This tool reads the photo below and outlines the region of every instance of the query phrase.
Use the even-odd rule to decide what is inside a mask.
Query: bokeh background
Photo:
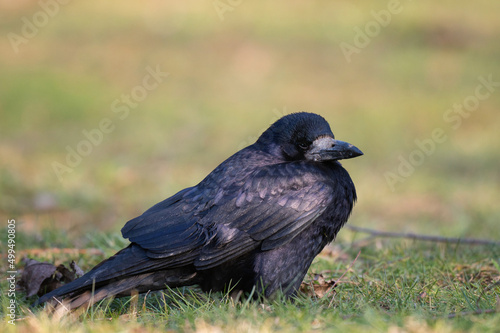
[[[329,121],[337,138],[353,143],[365,152],[363,157],[343,162],[357,185],[359,200],[349,223],[375,229],[459,237],[500,238],[500,84],[492,84],[490,94],[461,114],[448,111],[456,105],[473,102],[481,77],[500,83],[500,2],[490,1],[293,1],[282,2],[218,1],[70,1],[0,0],[0,220],[16,218],[18,231],[48,246],[58,246],[59,238],[44,239],[44,229],[56,229],[76,247],[88,244],[84,235],[99,232],[118,233],[123,224],[155,203],[199,181],[228,156],[255,141],[262,131],[284,114],[301,111],[319,113]],[[145,96],[139,94],[149,68],[169,74]],[[79,147],[89,152],[74,166],[55,173],[54,164],[65,165],[68,151]],[[446,138],[423,155],[415,140],[428,143],[435,129],[441,129]],[[107,118],[112,129],[94,138],[99,143],[85,146],[85,131],[93,132]],[[411,158],[419,163],[411,170],[400,165]],[[354,235],[344,230],[339,241],[349,241]],[[133,93],[142,98],[126,104],[125,99]],[[357,50],[348,56],[341,49],[347,45]],[[388,181],[389,173],[402,177],[397,181]]]

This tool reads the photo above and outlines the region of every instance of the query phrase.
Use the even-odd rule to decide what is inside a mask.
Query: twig
[[[457,243],[473,245],[495,245],[500,246],[500,242],[491,240],[484,239],[464,238],[451,238],[439,236],[423,235],[411,233],[401,233],[393,232],[381,231],[349,225],[345,226],[353,231],[371,234],[371,235],[381,237],[403,238],[407,238],[417,240],[429,241],[434,242],[453,243]]]
[[[330,289],[330,290],[334,290],[334,289],[339,282],[344,276],[351,268],[358,258],[360,256],[361,250],[360,250],[357,255],[356,257],[350,264],[346,271],[344,271],[344,272],[339,279],[337,279],[333,285]],[[329,309],[332,305],[333,301],[335,297],[335,294],[333,294],[328,307]]]

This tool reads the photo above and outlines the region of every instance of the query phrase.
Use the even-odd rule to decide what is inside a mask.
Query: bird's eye
[[[300,149],[305,150],[307,150],[309,148],[309,144],[305,143],[299,143],[298,145]]]

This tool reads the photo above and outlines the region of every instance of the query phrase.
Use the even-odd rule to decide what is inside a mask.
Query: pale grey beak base
[[[363,155],[362,151],[353,145],[344,141],[336,140],[331,137],[320,137],[314,141],[305,156],[307,159],[315,161],[338,160],[353,158],[359,156]]]

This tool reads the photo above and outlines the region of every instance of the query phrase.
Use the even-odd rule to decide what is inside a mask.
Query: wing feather
[[[128,222],[122,230],[123,236],[147,250],[148,256],[152,258],[169,258],[173,265],[192,263],[199,269],[208,269],[237,258],[256,249],[269,250],[284,245],[298,235],[323,213],[333,197],[333,189],[320,180],[310,175],[317,174],[317,170],[310,170],[313,166],[300,162],[292,162],[265,166],[257,169],[236,185],[226,181],[226,187],[215,182],[201,183],[195,187],[184,190],[156,205],[137,218]]]

